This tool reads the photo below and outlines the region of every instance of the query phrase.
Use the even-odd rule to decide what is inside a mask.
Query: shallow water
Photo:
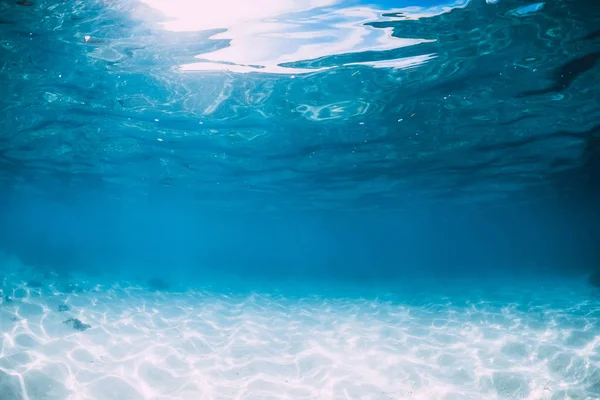
[[[592,400],[600,398],[600,302],[598,250],[600,246],[600,2],[593,0],[522,1],[518,0],[372,0],[172,0],[0,1],[0,400],[399,399],[448,400]]]

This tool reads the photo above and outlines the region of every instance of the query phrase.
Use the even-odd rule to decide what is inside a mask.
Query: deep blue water
[[[0,400],[398,399],[447,400],[504,399],[591,400],[600,398],[600,62],[600,2],[596,0],[456,0],[370,0],[0,0]]]
[[[242,271],[252,276],[317,274],[336,278],[394,277],[417,273],[454,274],[508,270],[559,271],[584,274],[595,268],[600,239],[599,192],[599,5],[596,1],[571,0],[536,3],[521,1],[437,3],[333,1],[262,3],[253,7],[236,1],[215,5],[160,2],[114,1],[0,2],[1,81],[0,184],[0,249],[31,265],[59,270],[176,271],[184,275],[221,270]]]

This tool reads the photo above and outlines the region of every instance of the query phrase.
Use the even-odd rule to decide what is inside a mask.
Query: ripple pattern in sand
[[[153,293],[137,288],[114,288],[66,295],[47,296],[31,291],[0,306],[0,390],[2,400],[101,400],[300,399],[536,399],[595,399],[600,397],[600,309],[597,301],[584,301],[560,308],[544,305],[544,299],[529,305],[498,302],[454,303],[447,298],[415,304],[344,298],[289,298],[271,295],[227,295],[207,292]],[[80,331],[63,322],[70,317],[92,326]]]

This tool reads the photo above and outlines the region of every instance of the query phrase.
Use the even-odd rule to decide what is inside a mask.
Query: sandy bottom
[[[564,282],[534,286],[510,287],[490,293],[457,289],[452,295],[403,293],[371,299],[346,296],[306,296],[260,293],[231,293],[212,291],[158,292],[125,284],[99,285],[87,282],[86,287],[49,281],[7,284],[5,279],[0,307],[0,400],[66,400],[335,399],[443,399],[447,400],[518,399],[600,399],[600,297],[582,282]]]

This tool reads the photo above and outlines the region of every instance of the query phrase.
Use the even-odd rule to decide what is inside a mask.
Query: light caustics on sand
[[[416,66],[434,58],[436,54],[423,54],[418,56],[394,58],[393,51],[405,47],[433,41],[424,39],[411,39],[394,37],[392,28],[375,28],[372,23],[433,16],[467,4],[464,0],[454,4],[429,8],[414,7],[398,8],[385,8],[351,5],[339,0],[299,0],[244,2],[229,0],[216,2],[185,0],[141,0],[147,5],[163,14],[167,20],[160,25],[163,29],[171,31],[200,31],[221,30],[211,36],[211,40],[228,41],[228,44],[213,51],[197,55],[198,62],[181,65],[181,71],[226,71],[236,73],[246,73],[250,72],[293,75],[320,71],[347,65],[364,65],[382,68],[400,69]],[[333,65],[306,68],[293,64],[341,55],[354,55],[356,60]]]
[[[336,296],[287,297],[283,294],[242,294],[202,291],[156,292],[134,285],[89,282],[60,291],[65,284],[51,279],[45,282],[4,284],[3,302],[0,306],[0,392],[3,400],[98,400],[121,399],[134,400],[167,399],[188,400],[211,399],[525,399],[594,399],[600,391],[600,333],[598,300],[591,300],[583,282],[516,288],[486,299],[470,292],[466,285],[455,297],[429,293],[417,301],[411,291],[405,293],[406,301]]]

